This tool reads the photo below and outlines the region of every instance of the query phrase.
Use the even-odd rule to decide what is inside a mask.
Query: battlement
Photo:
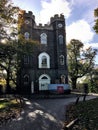
[[[32,18],[35,22],[35,14],[34,16],[32,11],[25,12],[27,11],[24,10],[20,10],[19,13],[19,15],[21,15],[28,18]]]
[[[35,28],[44,29],[50,29],[48,28],[52,29],[54,27],[50,24],[56,21],[64,21],[65,23],[65,19],[63,14],[58,15],[60,14],[55,14],[54,16],[50,18],[50,20],[49,24],[44,24],[43,26],[40,22],[39,25],[36,25],[35,18],[35,16],[32,11],[25,12],[27,11],[25,10],[20,10],[19,12],[19,16],[24,18],[25,19],[29,19],[33,20],[33,21],[35,24]]]
[[[49,25],[51,24],[46,24],[42,25],[40,22],[39,25],[36,25],[35,28],[40,29],[46,29],[51,30],[52,28],[53,27]]]
[[[63,14],[57,15],[59,14],[55,14],[53,18],[52,16],[50,19],[50,23],[54,22],[55,21],[60,20],[64,21],[65,19]]]
[[[43,26],[40,22],[38,26],[41,27],[49,27],[49,24],[44,24]]]

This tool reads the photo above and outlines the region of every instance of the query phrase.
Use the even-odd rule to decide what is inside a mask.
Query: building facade
[[[67,60],[66,41],[65,21],[64,15],[61,14],[60,16],[58,15],[57,14],[50,18],[50,23],[43,26],[42,24],[36,25],[35,18],[35,17],[31,11],[30,10],[27,14],[25,11],[21,11],[19,15],[23,17],[24,19],[24,24],[21,29],[21,33],[23,34],[26,41],[28,42],[29,39],[31,39],[38,42],[38,47],[37,47],[32,51],[32,55],[24,55],[22,61],[22,65],[20,71],[21,71],[19,76],[18,82],[19,86],[18,88],[21,93],[33,93],[44,92],[48,91],[48,84],[67,84],[68,82],[68,75]]]

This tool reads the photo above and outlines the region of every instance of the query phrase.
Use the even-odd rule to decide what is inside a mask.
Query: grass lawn
[[[0,99],[0,125],[2,125],[2,123],[5,123],[10,120],[11,122],[11,120],[16,118],[20,115],[21,109],[20,103],[18,102],[14,99]]]
[[[93,99],[88,101],[82,102],[80,102],[76,105],[71,105],[70,110],[68,112],[69,120],[71,121],[76,118],[78,117],[79,118],[79,122],[76,124],[72,130],[98,130],[98,98],[95,98],[97,99]]]

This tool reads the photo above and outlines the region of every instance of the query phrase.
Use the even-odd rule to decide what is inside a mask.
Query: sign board
[[[64,91],[70,90],[70,88],[69,84],[49,84],[48,86],[48,90],[52,92],[63,93],[64,93]]]

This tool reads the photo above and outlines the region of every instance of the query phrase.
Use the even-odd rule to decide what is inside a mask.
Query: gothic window
[[[65,75],[61,75],[61,83],[64,84],[65,84]]]
[[[59,35],[59,44],[63,44],[63,36],[61,35]]]
[[[44,52],[40,54],[38,58],[39,68],[50,68],[50,56],[46,53]]]
[[[47,44],[47,35],[44,33],[43,32],[40,36],[40,40],[41,44]]]
[[[42,56],[42,61],[41,65],[42,63],[42,68],[48,67],[47,66],[47,57],[46,56]]]
[[[24,64],[29,64],[29,56],[28,55],[24,55]]]
[[[64,56],[62,55],[59,57],[60,65],[64,65]]]
[[[26,40],[29,40],[29,36],[30,36],[28,32],[25,32],[24,36]]]
[[[29,75],[25,74],[27,75],[24,75],[24,84],[28,84],[29,82]]]

